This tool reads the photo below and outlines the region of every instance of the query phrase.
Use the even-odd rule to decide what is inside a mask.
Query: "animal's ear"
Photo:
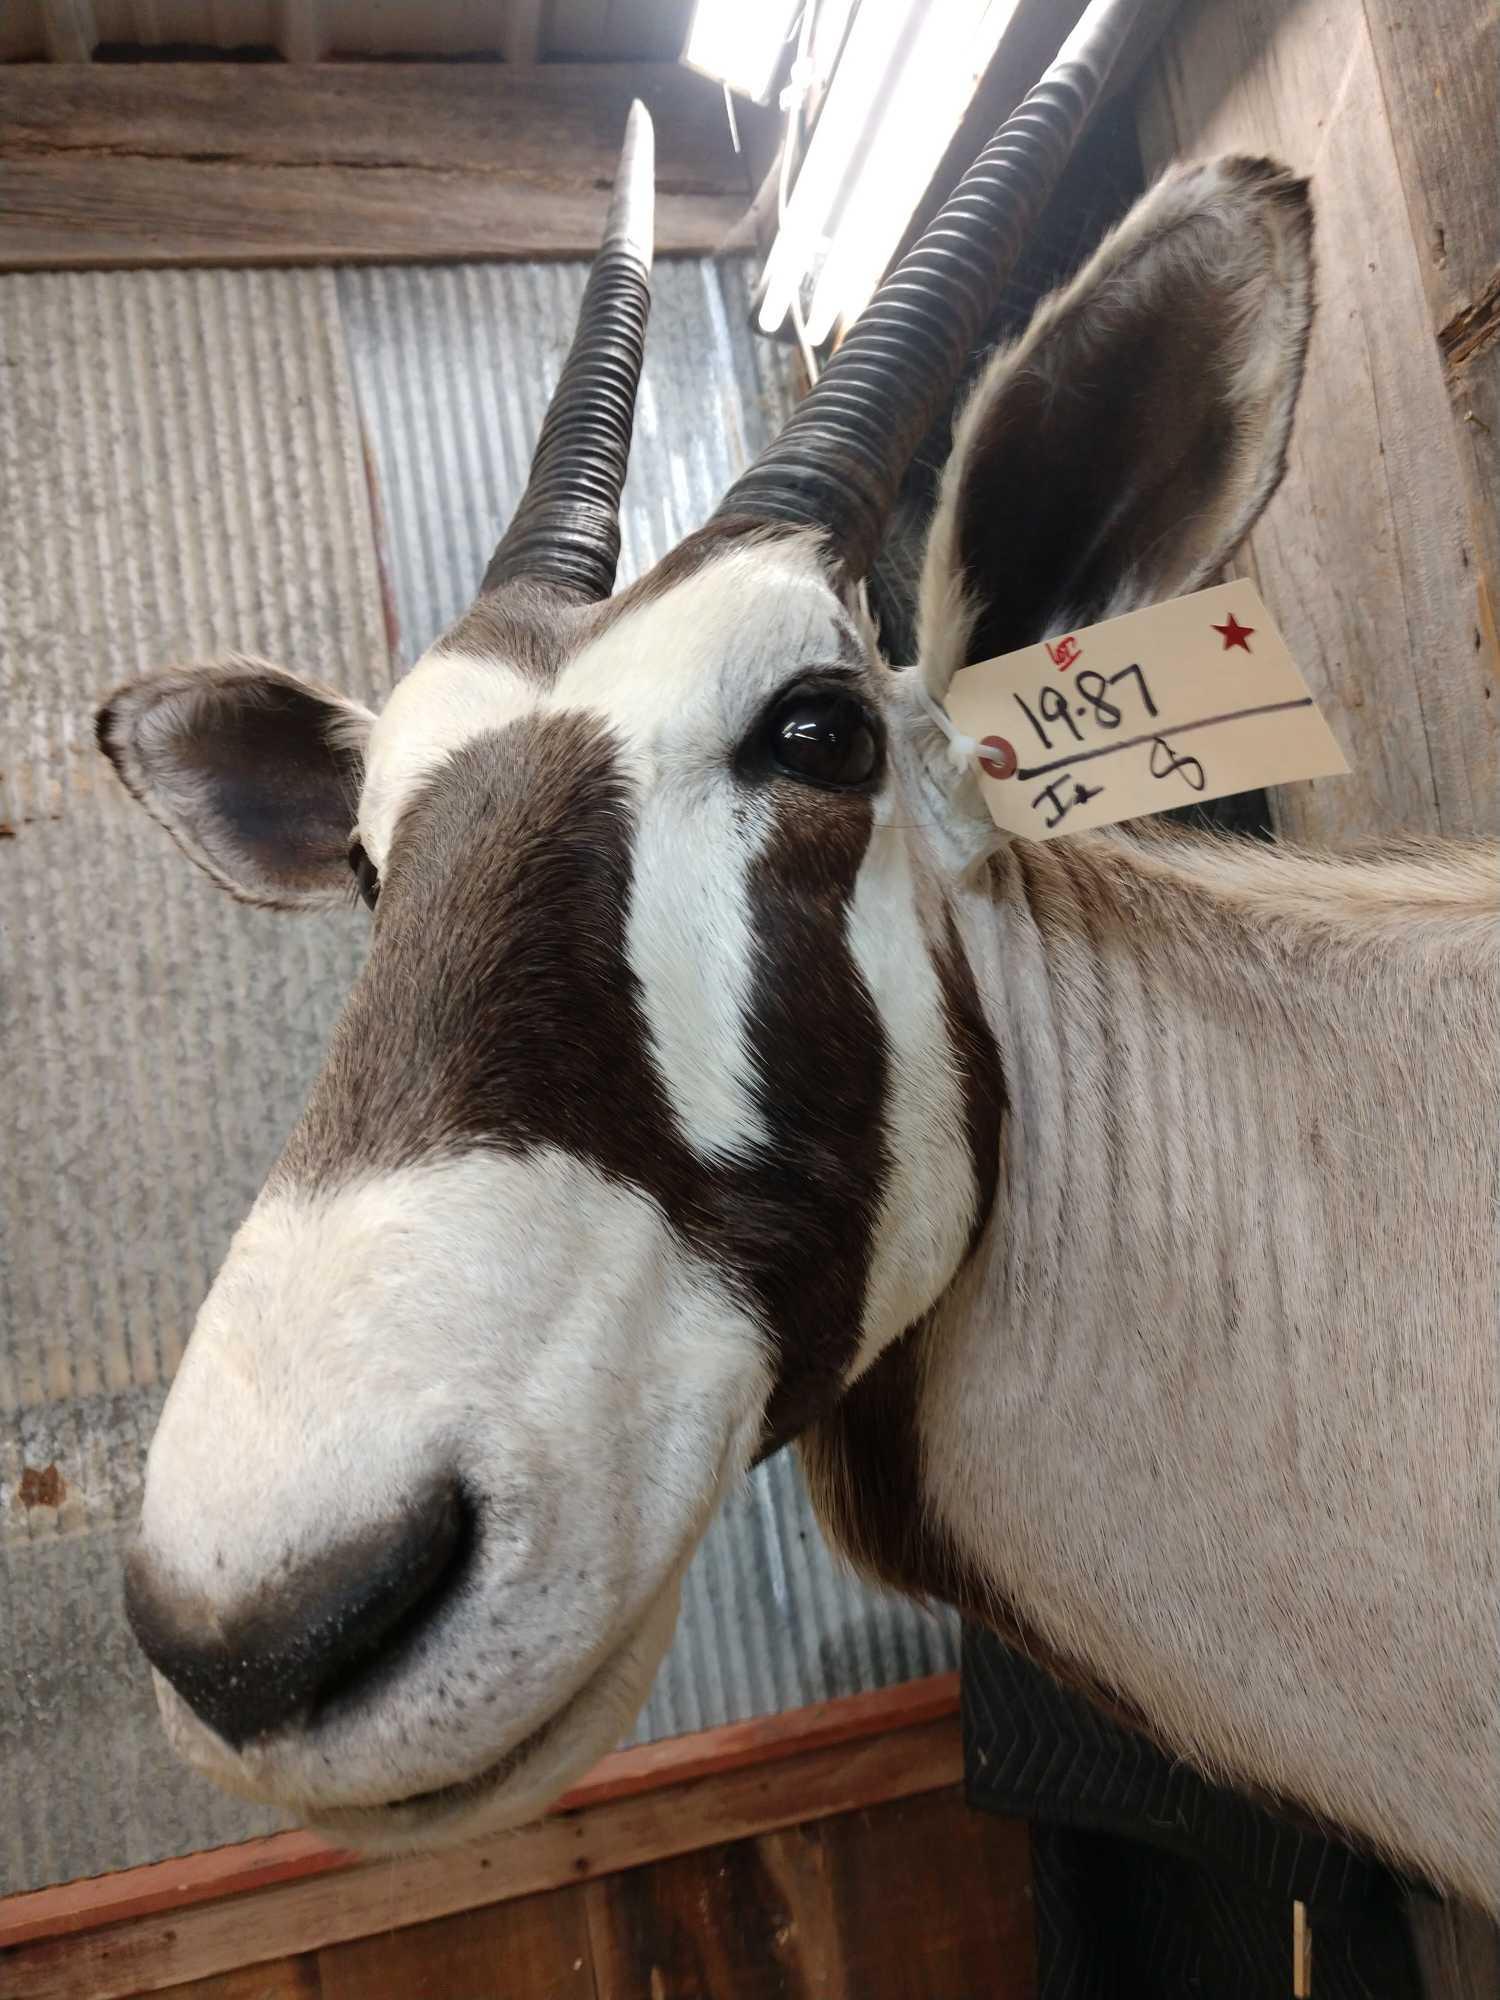
[[[928,690],[940,697],[957,668],[1207,584],[1263,510],[1283,472],[1313,307],[1312,216],[1305,183],[1270,161],[1232,157],[1172,170],[1147,193],[1071,284],[1041,306],[1023,339],[988,363],[958,423],[925,556],[919,611],[920,659]]]
[[[244,901],[280,908],[331,906],[350,899],[348,845],[358,805],[366,741],[373,716],[361,706],[258,660],[236,658],[212,664],[171,670],[119,689],[97,713],[97,740],[127,788],[211,877]]]

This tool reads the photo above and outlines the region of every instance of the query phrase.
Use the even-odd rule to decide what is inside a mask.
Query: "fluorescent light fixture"
[[[681,61],[747,97],[765,103],[774,84],[784,48],[801,7],[800,0],[698,0]]]
[[[796,298],[812,283],[805,335],[814,346],[854,320],[872,296],[1015,11],[1017,0],[862,0],[848,33],[766,269],[759,325],[768,333],[779,330]]]

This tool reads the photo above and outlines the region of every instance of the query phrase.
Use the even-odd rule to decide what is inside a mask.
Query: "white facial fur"
[[[151,1452],[143,1537],[168,1586],[232,1613],[282,1574],[394,1516],[432,1478],[456,1475],[481,1507],[478,1567],[378,1694],[234,1753],[160,1680],[162,1712],[178,1750],[226,1787],[274,1802],[363,1845],[421,1844],[531,1817],[626,1729],[671,1636],[681,1571],[729,1481],[749,1464],[771,1383],[771,1345],[720,1277],[685,1250],[654,1205],[566,1155],[478,1153],[312,1195],[275,1181],[238,1236],[203,1312]],[[848,664],[862,645],[809,546],[735,549],[609,626],[547,686],[503,660],[433,651],[402,682],[371,729],[358,833],[382,869],[414,791],[467,742],[531,714],[585,710],[611,727],[635,794],[628,948],[660,1075],[683,1140],[707,1166],[760,1151],[769,1139],[755,1094],[746,1017],[757,948],[748,879],[775,819],[771,803],[734,779],[732,757],[772,697],[808,669]],[[892,759],[849,915],[846,941],[886,1033],[890,1167],[851,1374],[860,1370],[938,1296],[962,1258],[975,1202],[961,1100],[931,950],[942,902],[905,789],[936,733],[889,670],[872,662],[871,695],[887,707]],[[473,1796],[393,1807],[386,1802],[474,1780]]]
[[[726,1486],[750,1462],[770,1377],[760,1333],[718,1279],[680,1246],[653,1204],[562,1154],[473,1154],[313,1196],[270,1190],[241,1229],[202,1313],[151,1449],[142,1534],[165,1580],[190,1598],[231,1610],[344,1538],[388,1520],[430,1477],[458,1475],[479,1513],[476,1571],[416,1639],[381,1696],[233,1754],[159,1681],[165,1721],[182,1751],[229,1788],[284,1805],[312,1819],[479,1778],[577,1698],[566,1725],[498,1787],[450,1810],[409,1811],[385,1833],[467,1831],[535,1811],[539,1772],[564,1783],[612,1741],[643,1698],[674,1622],[677,1579]],[[347,1830],[378,1836],[380,1819]]]
[[[421,783],[466,742],[531,714],[590,713],[609,724],[638,789],[641,817],[634,848],[629,946],[664,1083],[685,1138],[705,1158],[741,1155],[768,1137],[753,1099],[744,1027],[753,945],[745,885],[769,820],[746,807],[727,777],[726,761],[770,695],[801,668],[836,663],[850,628],[808,550],[733,552],[618,622],[569,662],[554,686],[545,689],[507,662],[433,650],[401,681],[372,731],[359,820],[360,836],[376,867],[383,867],[403,809]]]

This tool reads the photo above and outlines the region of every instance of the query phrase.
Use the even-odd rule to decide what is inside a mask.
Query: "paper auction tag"
[[[1266,785],[1347,772],[1348,765],[1251,582],[1237,580],[1134,612],[963,669],[954,676],[945,704],[956,725],[985,745],[980,784],[993,819],[1008,833],[1041,840]]]

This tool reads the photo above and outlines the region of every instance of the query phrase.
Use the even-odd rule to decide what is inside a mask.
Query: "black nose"
[[[125,1603],[132,1630],[147,1656],[201,1719],[236,1748],[329,1701],[383,1661],[431,1617],[463,1569],[470,1532],[470,1512],[457,1488],[443,1483],[414,1500],[393,1520],[319,1554],[317,1558],[269,1581],[253,1595],[223,1605],[200,1593],[176,1590],[154,1564],[149,1546],[138,1542],[126,1562]]]

